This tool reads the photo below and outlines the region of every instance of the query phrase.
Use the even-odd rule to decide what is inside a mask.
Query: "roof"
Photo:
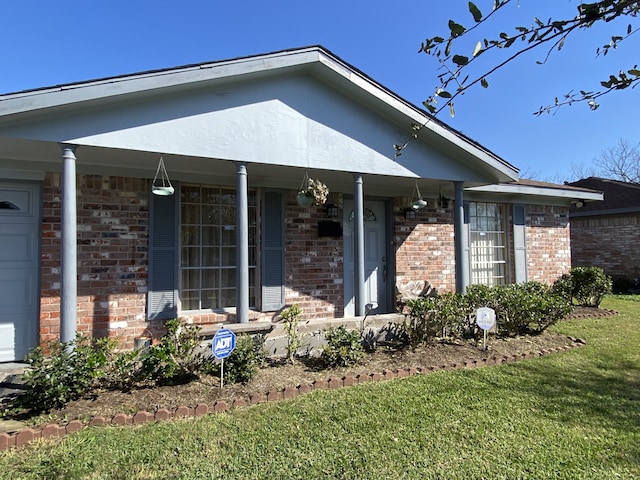
[[[321,45],[316,45],[290,49],[261,54],[224,59],[144,71],[131,74],[116,75],[91,80],[79,81],[51,86],[0,94],[0,102],[7,98],[35,95],[53,91],[65,91],[90,85],[105,84],[111,84],[133,78],[150,77],[183,71],[198,70],[204,70],[227,64],[240,63],[248,60],[293,54],[316,50],[325,54],[342,64],[375,86],[428,118],[429,123],[434,123],[454,133],[458,137],[473,145],[502,163],[514,169],[515,167],[473,139],[443,122],[425,110],[416,106],[393,91],[381,84],[359,69],[345,61]]]
[[[509,181],[518,177],[518,169],[480,144],[442,122],[398,95],[321,46],[310,46],[256,55],[147,71],[0,95],[0,127],[21,124],[26,120],[53,115],[58,119],[71,110],[97,111],[116,102],[133,104],[143,98],[173,93],[183,93],[195,89],[248,79],[260,79],[288,73],[292,75],[309,73],[359,102],[383,114],[389,121],[406,128],[407,136],[396,140],[399,144],[411,136],[411,124],[423,125],[417,144],[426,143],[463,162],[477,162],[474,169],[486,177],[501,181]],[[90,146],[94,144],[79,136],[67,139],[49,138],[36,140],[67,142]],[[409,147],[398,164],[412,162],[406,158],[416,157],[417,148]],[[392,141],[388,148],[390,158],[394,152]],[[417,171],[413,176],[422,177]],[[145,150],[145,146],[139,146],[139,150]],[[189,152],[197,157],[199,153]]]
[[[472,192],[495,193],[504,195],[508,195],[514,199],[519,197],[523,199],[532,196],[558,200],[573,204],[580,202],[587,204],[591,202],[599,203],[602,199],[602,193],[595,189],[579,186],[538,181],[529,179],[520,179],[517,181],[470,188],[465,190]]]
[[[580,208],[572,208],[571,214],[575,216],[605,215],[635,213],[640,211],[640,183],[625,182],[616,180],[596,177],[590,177],[573,182],[566,183],[566,187],[573,187],[586,188],[601,191],[604,195],[604,201],[590,204],[586,204]]]

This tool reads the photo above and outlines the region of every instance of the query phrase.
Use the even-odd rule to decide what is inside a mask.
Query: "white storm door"
[[[386,255],[385,240],[385,204],[381,201],[365,201],[364,212],[365,299],[365,303],[368,313],[387,313]],[[353,200],[344,200],[343,236],[345,257],[344,262],[345,317],[355,317],[355,281],[354,277],[355,259],[355,234],[354,229]]]
[[[38,288],[40,201],[40,186],[15,183],[0,183],[0,362],[20,361],[38,342],[39,293]]]

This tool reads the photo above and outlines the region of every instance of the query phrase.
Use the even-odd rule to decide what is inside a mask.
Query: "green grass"
[[[619,310],[621,316],[561,322],[554,330],[588,340],[585,347],[520,363],[480,369],[443,372],[332,391],[321,391],[286,402],[261,405],[197,419],[137,427],[88,429],[54,443],[44,443],[0,454],[0,478],[165,479],[211,478],[216,479],[314,479],[325,478],[352,479],[601,479],[640,478],[640,309],[636,297],[608,297],[601,307]]]

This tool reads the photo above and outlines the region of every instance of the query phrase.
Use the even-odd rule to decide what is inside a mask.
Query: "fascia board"
[[[590,192],[580,191],[558,188],[559,189],[552,188],[536,187],[520,185],[509,185],[495,184],[490,185],[466,188],[465,191],[474,192],[492,193],[510,195],[522,195],[527,196],[550,197],[564,199],[594,201],[600,201],[604,199],[603,193],[599,192]]]
[[[272,71],[287,68],[303,67],[318,60],[318,53],[313,51],[285,53],[246,58],[144,73],[71,84],[50,88],[21,92],[0,96],[0,117],[84,102],[111,98],[116,96],[148,92],[165,88],[199,85],[203,82],[208,82],[251,74],[266,74]]]
[[[602,216],[625,215],[636,214],[640,213],[640,207],[628,207],[630,208],[606,209],[597,210],[581,211],[572,211],[570,214],[571,217],[589,217]]]

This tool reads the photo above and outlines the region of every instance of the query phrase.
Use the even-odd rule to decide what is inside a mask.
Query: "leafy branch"
[[[536,49],[547,47],[546,56],[537,64],[544,64],[553,52],[561,50],[570,34],[578,30],[588,29],[597,22],[610,22],[625,16],[636,19],[640,11],[640,0],[603,0],[590,3],[580,3],[577,14],[574,18],[541,20],[535,17],[531,26],[515,26],[513,33],[501,32],[494,38],[484,38],[476,43],[471,54],[461,51],[454,52],[453,48],[463,38],[467,38],[514,0],[493,0],[493,10],[485,17],[474,1],[467,4],[474,23],[469,29],[453,19],[448,21],[449,37],[437,36],[426,39],[421,45],[420,51],[437,59],[443,71],[438,77],[440,84],[435,91],[423,104],[427,111],[433,116],[440,114],[444,109],[448,109],[451,116],[455,115],[454,100],[479,83],[484,89],[489,87],[488,77],[524,54]],[[593,111],[599,107],[597,99],[613,91],[634,87],[640,79],[640,70],[635,66],[629,70],[620,72],[601,82],[603,89],[595,92],[582,90],[577,93],[569,92],[560,99],[556,98],[552,105],[541,107],[534,115],[550,112],[562,106],[585,101]],[[510,49],[516,48],[512,53],[483,72],[471,78],[466,72],[479,57],[493,51]],[[612,49],[616,49],[620,43],[636,33],[638,29],[629,24],[624,35],[614,35],[596,51],[596,56],[605,56]],[[403,144],[395,146],[397,158],[412,139],[417,138],[419,131],[432,119],[430,118],[422,125],[413,125],[409,139]]]

